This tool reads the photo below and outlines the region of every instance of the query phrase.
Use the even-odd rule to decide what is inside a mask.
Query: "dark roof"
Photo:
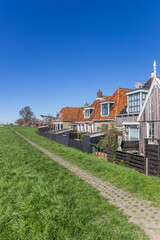
[[[45,115],[40,115],[41,117],[54,118],[56,117]]]
[[[142,89],[150,89],[151,83],[152,85],[153,78],[149,78],[144,84],[142,87]]]
[[[127,104],[119,113],[118,115],[125,114],[127,114]]]

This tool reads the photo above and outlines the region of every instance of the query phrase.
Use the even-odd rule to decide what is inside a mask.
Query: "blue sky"
[[[104,95],[111,95],[118,87],[133,88],[135,81],[145,82],[150,75],[154,59],[157,61],[157,74],[160,74],[160,19],[159,15],[160,9],[160,1],[156,0],[138,0],[131,1],[125,0],[107,0],[103,1],[99,0],[48,0],[44,1],[38,0],[0,0],[0,113],[0,123],[14,122],[19,116],[19,110],[25,106],[30,106],[35,115],[40,118],[39,114],[50,114],[54,115],[64,106],[83,106],[86,101],[90,103],[95,99],[97,90],[101,89]]]

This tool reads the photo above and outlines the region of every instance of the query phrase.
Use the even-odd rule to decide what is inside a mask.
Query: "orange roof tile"
[[[127,103],[127,99],[126,92],[130,91],[131,89],[122,88],[118,88],[114,93],[112,96],[103,96],[103,99],[97,99],[92,103],[90,107],[94,107],[94,109],[92,113],[91,114],[90,118],[84,118],[84,114],[83,112],[84,108],[81,108],[81,109],[78,114],[77,119],[72,123],[70,124],[74,124],[77,122],[86,122],[96,120],[115,119],[115,116],[124,108]],[[115,102],[113,106],[110,111],[109,116],[103,117],[101,115],[101,103],[105,101],[113,101]]]
[[[81,108],[75,107],[63,107],[60,112],[61,113],[59,121],[75,121],[73,120],[77,119],[78,114]]]

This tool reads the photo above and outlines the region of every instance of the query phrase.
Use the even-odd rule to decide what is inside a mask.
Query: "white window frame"
[[[153,124],[154,130],[154,135],[152,136],[155,136],[155,125],[153,121],[149,122],[147,122],[147,138],[149,139],[149,143],[154,143],[154,138],[150,138],[149,133],[150,128],[149,130],[150,127],[150,124]]]
[[[139,91],[138,93],[134,93],[129,95],[128,98],[128,109],[129,113],[139,113],[141,109],[141,101],[142,95]],[[135,105],[135,101],[136,102],[139,100],[139,105]],[[138,108],[139,106],[139,111],[135,111],[136,106]],[[139,99],[137,98],[135,98],[136,94],[138,96],[139,94]],[[130,97],[133,97],[133,100],[129,101]],[[130,107],[130,102],[133,102],[133,106],[131,105]],[[134,111],[130,111],[130,108],[133,108]]]
[[[127,123],[123,123],[123,124],[125,127],[125,129],[127,125],[129,127],[128,132],[128,138],[129,140],[127,141],[131,141],[130,138],[130,134],[131,136],[130,131],[130,127],[133,126],[137,126],[138,130],[138,140],[134,140],[136,141],[140,141],[140,134],[139,136],[140,132],[140,128],[139,123],[135,122],[129,123],[125,122]],[[126,130],[125,132],[125,141],[126,139]]]
[[[91,114],[92,114],[91,111],[92,110],[94,110],[94,108],[92,107],[88,107],[84,109],[84,117],[85,119],[90,118]],[[85,115],[86,110],[89,110],[89,116],[87,118]],[[94,111],[92,111],[92,112],[93,112]]]
[[[110,104],[107,102],[103,102],[105,103],[101,103],[101,115],[102,117],[106,117],[109,116],[110,110]],[[108,114],[107,115],[103,115],[102,112],[102,105],[106,105],[104,104],[108,104]]]
[[[148,90],[142,89],[138,89],[136,90],[130,91],[126,93],[127,97],[127,112],[131,114],[134,113],[140,113],[138,112],[129,112],[129,96],[134,94],[139,93],[140,95],[140,112],[142,108],[144,103],[143,104],[142,96],[143,92],[145,95],[145,92],[148,96]],[[147,99],[147,96],[146,97]]]

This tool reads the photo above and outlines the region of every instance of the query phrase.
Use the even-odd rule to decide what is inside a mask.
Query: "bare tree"
[[[28,106],[27,106],[23,108],[19,111],[19,114],[22,118],[24,121],[25,125],[30,126],[32,124],[34,117],[34,116],[33,112],[32,112],[30,107]]]
[[[24,125],[24,120],[22,118],[18,118],[20,119],[17,119],[15,123],[21,126]]]
[[[49,113],[46,121],[46,124],[50,126],[53,125],[53,121],[54,117],[50,114]]]

